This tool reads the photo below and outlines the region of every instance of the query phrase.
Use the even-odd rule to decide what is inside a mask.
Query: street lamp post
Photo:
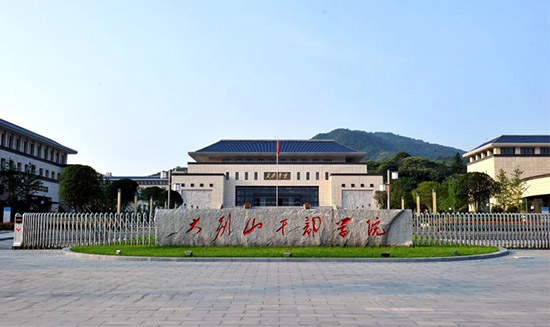
[[[392,172],[389,170],[387,170],[387,207],[389,211],[391,208],[391,198],[390,183],[391,179],[398,179],[398,172]],[[390,175],[391,172],[391,177]]]

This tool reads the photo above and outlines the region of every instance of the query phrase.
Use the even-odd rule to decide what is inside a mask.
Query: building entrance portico
[[[319,206],[319,191],[317,186],[280,186],[278,189],[278,206],[301,206],[306,203],[308,203],[312,206]],[[276,186],[236,186],[236,206],[241,206],[248,202],[254,206],[276,206]]]

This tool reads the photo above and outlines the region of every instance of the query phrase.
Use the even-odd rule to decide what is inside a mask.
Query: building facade
[[[467,168],[467,172],[482,172],[487,174],[496,180],[501,168],[506,174],[509,178],[517,167],[523,171],[522,179],[525,183],[526,189],[523,195],[526,201],[525,204],[529,212],[548,212],[550,204],[550,135],[503,135],[486,142],[474,149],[464,154],[463,157],[468,159]],[[496,204],[495,199],[490,199],[490,205]]]
[[[62,172],[63,168],[67,166],[67,156],[78,152],[48,138],[1,119],[0,120],[0,153],[1,167],[6,167],[11,160],[18,171],[32,173],[31,166],[35,167],[34,173],[38,176],[42,183],[40,190],[35,194],[41,201],[41,210],[54,211],[58,210],[59,200],[59,176]],[[0,199],[5,200],[6,194],[1,190]]]
[[[146,188],[151,187],[158,187],[163,189],[168,190],[169,179],[168,178],[168,173],[163,171],[161,173],[149,176],[112,176],[111,172],[104,175],[104,179],[110,181],[114,181],[124,179],[130,179],[134,181],[138,184],[138,192]]]
[[[368,173],[366,163],[359,162],[365,154],[340,144],[332,140],[279,140],[279,155],[277,161],[277,140],[223,140],[189,154],[196,162],[189,162],[187,172],[172,172],[172,189],[181,193],[185,208],[216,208],[242,206],[248,202],[252,207],[277,206],[301,206],[307,202],[313,207],[355,208],[376,209],[377,205],[373,195],[383,182],[382,176]]]

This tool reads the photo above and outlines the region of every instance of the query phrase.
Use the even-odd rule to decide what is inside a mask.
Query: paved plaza
[[[514,251],[508,256],[487,260],[429,263],[366,263],[278,262],[216,262],[198,263],[105,261],[64,256],[57,250],[9,250],[10,241],[0,241],[0,275],[2,280],[0,288],[0,326],[216,326],[220,325],[241,326],[535,326],[548,327],[550,323],[550,251]]]

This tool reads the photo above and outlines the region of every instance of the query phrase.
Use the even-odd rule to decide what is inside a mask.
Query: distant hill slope
[[[311,139],[333,139],[342,144],[367,153],[363,160],[376,160],[385,159],[390,157],[401,151],[406,152],[414,156],[421,156],[432,159],[444,159],[454,157],[457,152],[462,155],[465,151],[451,147],[425,142],[420,140],[402,136],[386,132],[368,132],[356,130],[342,129],[336,129],[328,133],[321,133],[316,135]]]

